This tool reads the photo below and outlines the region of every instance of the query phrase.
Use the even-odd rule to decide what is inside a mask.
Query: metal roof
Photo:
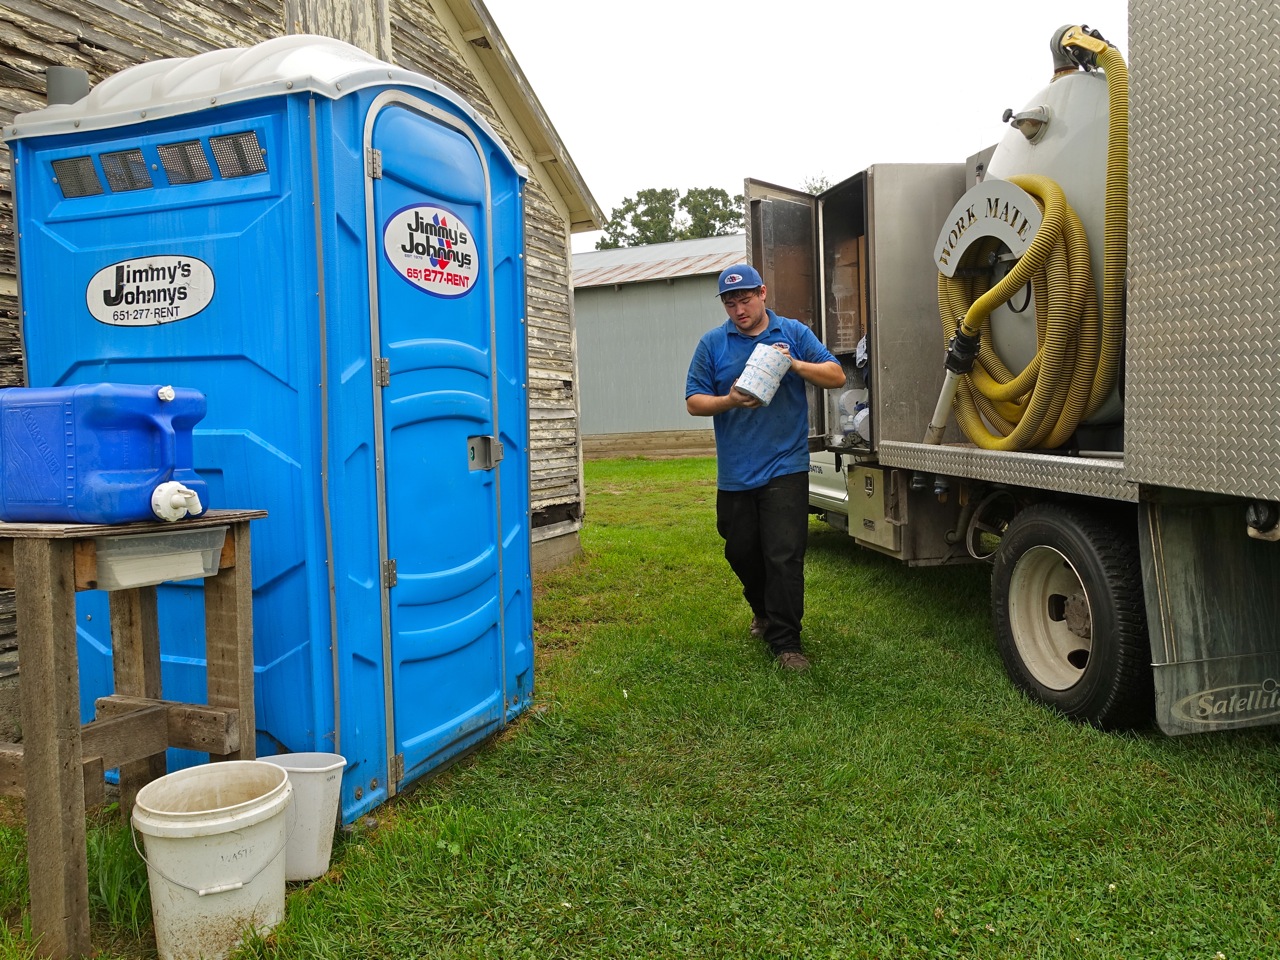
[[[573,282],[575,288],[594,287],[713,274],[718,275],[724,268],[747,261],[747,247],[745,233],[731,235],[573,254]]]

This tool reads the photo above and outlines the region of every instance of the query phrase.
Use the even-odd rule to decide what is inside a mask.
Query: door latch
[[[494,436],[473,436],[468,438],[468,467],[470,471],[483,470],[491,470],[504,458],[504,445]]]

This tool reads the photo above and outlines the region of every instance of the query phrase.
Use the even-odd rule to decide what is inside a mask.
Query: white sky
[[[721,187],[736,196],[747,177],[799,188],[805,180],[824,176],[834,184],[876,162],[959,162],[1002,137],[1004,108],[1022,109],[1046,85],[1052,71],[1048,40],[1060,25],[1077,22],[1098,29],[1128,57],[1126,0],[983,0],[977,3],[941,0],[784,0],[767,4],[761,0],[650,0],[642,4],[594,0],[483,0],[606,217],[625,198],[647,187]],[[593,249],[599,233],[574,235],[574,252]]]

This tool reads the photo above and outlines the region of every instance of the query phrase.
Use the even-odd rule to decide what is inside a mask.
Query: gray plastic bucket
[[[294,791],[294,800],[285,815],[289,837],[286,849],[286,879],[290,881],[312,880],[321,876],[328,871],[337,819],[343,769],[346,763],[345,758],[339,754],[316,752],[302,752],[262,758],[264,762],[274,764],[286,770]]]

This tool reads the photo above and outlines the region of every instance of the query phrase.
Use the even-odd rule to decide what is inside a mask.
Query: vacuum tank
[[[981,448],[1009,450],[1077,446],[1119,449],[1119,423],[1122,407],[1118,386],[1123,334],[1123,294],[1127,209],[1127,76],[1120,55],[1087,28],[1064,27],[1053,36],[1054,74],[1051,83],[1018,112],[1005,111],[1010,128],[989,161],[983,181],[963,196],[944,224],[935,253],[942,275],[939,288],[944,335],[950,339],[959,327],[958,353],[948,360],[949,378],[925,442],[935,442],[951,406],[949,390],[956,389],[956,416],[967,437]]]

